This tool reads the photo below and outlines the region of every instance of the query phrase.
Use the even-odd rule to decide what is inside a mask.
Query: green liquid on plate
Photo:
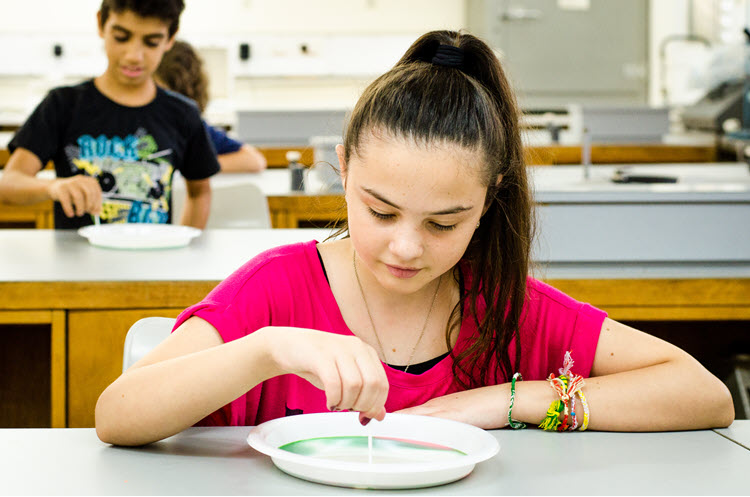
[[[305,439],[289,443],[278,448],[297,454],[325,459],[379,464],[388,463],[421,462],[441,461],[454,459],[467,455],[460,451],[449,447],[417,441],[383,437],[372,437],[372,453],[368,447],[368,436],[339,436],[335,437],[324,437]]]

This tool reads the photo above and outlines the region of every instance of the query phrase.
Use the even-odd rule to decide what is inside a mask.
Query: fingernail
[[[359,421],[363,427],[370,423],[371,419],[371,418],[360,415],[359,420]]]
[[[328,407],[329,411],[332,411],[337,412],[341,410],[336,406],[330,406]]]

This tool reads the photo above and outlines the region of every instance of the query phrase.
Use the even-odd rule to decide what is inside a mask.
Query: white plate
[[[252,429],[247,442],[255,449],[270,456],[277,467],[288,474],[314,482],[358,488],[390,489],[427,487],[451,482],[467,476],[478,462],[491,458],[499,451],[499,444],[494,436],[479,428],[463,423],[432,417],[401,414],[387,414],[383,422],[373,420],[365,427],[361,427],[356,412],[345,412],[288,416],[263,423]],[[320,449],[315,455],[304,455],[281,449],[284,445],[303,440],[331,437],[367,437],[367,436],[402,439],[447,447],[465,453],[460,454],[442,450],[392,449],[379,453],[387,460],[378,460],[378,450],[374,451],[373,462],[367,462],[367,443],[362,447],[354,447],[350,444],[344,449],[335,449],[330,445],[318,443],[318,448],[332,451],[325,453]],[[401,443],[385,441],[382,445],[397,445]],[[326,457],[340,456],[344,460]]]
[[[192,227],[167,224],[141,223],[117,223],[113,224],[92,225],[80,228],[77,233],[89,240],[92,245],[99,247],[122,249],[155,249],[174,248],[187,246],[191,239],[201,234],[201,230]]]

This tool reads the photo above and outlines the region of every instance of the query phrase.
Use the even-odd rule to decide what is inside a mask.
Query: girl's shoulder
[[[581,303],[558,289],[542,281],[532,277],[528,277],[526,283],[526,292],[527,298],[531,301],[549,300],[550,301],[567,308],[576,308],[580,307]]]
[[[308,272],[311,266],[315,266],[319,264],[317,256],[317,240],[308,241],[279,246],[263,251],[252,258],[237,270],[230,278],[245,280],[261,273],[267,274],[272,277],[276,274],[287,272]]]

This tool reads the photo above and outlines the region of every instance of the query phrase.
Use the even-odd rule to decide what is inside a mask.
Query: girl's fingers
[[[325,367],[320,371],[316,375],[321,384],[320,388],[324,390],[326,396],[327,406],[329,410],[338,410],[342,400],[342,393],[341,378],[335,363],[331,363]]]
[[[358,399],[364,385],[364,380],[356,359],[353,355],[348,354],[340,356],[336,359],[336,363],[341,379],[341,401],[338,407],[343,410],[354,410]]]
[[[363,386],[353,408],[361,412],[369,418],[373,418],[382,419],[381,412],[384,417],[384,405],[387,398],[388,388],[388,381],[384,370],[382,364],[376,354],[372,355],[368,354],[367,358],[360,358],[357,362],[359,368],[363,379]]]

